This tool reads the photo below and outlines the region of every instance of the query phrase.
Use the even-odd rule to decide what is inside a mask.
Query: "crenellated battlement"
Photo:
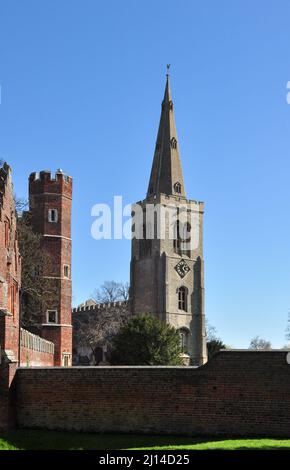
[[[72,196],[72,189],[73,181],[71,176],[64,174],[62,170],[57,170],[54,174],[49,170],[42,170],[44,171],[36,172],[32,173],[29,177],[29,189],[30,195],[35,195],[47,193],[56,194],[61,194],[69,198],[73,197]]]
[[[204,203],[205,202],[186,198],[175,195],[169,195],[161,193],[157,197],[151,196],[147,196],[146,198],[135,203],[137,205],[145,206],[147,204],[152,204],[156,205],[160,204],[164,204],[169,205],[172,201],[172,205],[178,207],[184,204],[189,205],[192,209],[197,210],[200,212],[204,210]]]
[[[100,310],[114,308],[123,307],[127,307],[129,303],[128,301],[114,301],[116,302],[100,303],[93,305],[82,307],[73,308],[72,313],[85,312],[96,310]]]
[[[64,172],[60,169],[53,173],[49,170],[43,170],[39,172],[34,172],[30,175],[29,179],[31,182],[38,181],[48,182],[50,181],[54,182],[59,181],[63,181],[68,182],[72,181],[72,177],[69,176],[63,173]]]

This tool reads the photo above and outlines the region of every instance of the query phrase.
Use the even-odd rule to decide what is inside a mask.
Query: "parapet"
[[[36,172],[32,173],[29,177],[29,190],[30,194],[50,193],[54,193],[63,194],[71,198],[72,194],[72,177],[64,174],[62,170],[58,170],[54,173],[48,170],[42,170],[44,171]]]
[[[49,170],[45,170],[38,172],[34,172],[30,175],[29,180],[31,182],[40,182],[38,181],[45,182],[54,182],[63,181],[67,183],[71,182],[73,178],[63,173],[64,172],[60,169],[53,173]]]
[[[135,204],[143,206],[143,205],[148,204],[164,204],[168,205],[171,201],[174,205],[185,204],[195,206],[198,211],[203,211],[204,207],[204,203],[205,202],[191,199],[188,199],[179,195],[168,195],[164,193],[160,193],[159,195],[155,196],[151,196],[147,197],[143,200],[136,202]]]
[[[106,309],[124,307],[128,307],[129,303],[128,301],[114,301],[116,302],[100,303],[93,305],[82,307],[73,308],[72,313],[85,312],[87,312],[95,310],[102,310]]]

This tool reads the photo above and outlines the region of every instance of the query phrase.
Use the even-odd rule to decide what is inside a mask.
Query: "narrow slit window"
[[[69,278],[70,278],[70,270],[69,265],[64,265],[64,277]]]
[[[58,221],[58,213],[57,209],[50,209],[48,213],[48,221],[52,223],[57,223]]]

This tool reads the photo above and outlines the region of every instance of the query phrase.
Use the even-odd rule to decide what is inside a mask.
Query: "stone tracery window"
[[[181,286],[178,290],[178,309],[180,310],[187,311],[187,301],[188,291],[186,287],[185,286]]]
[[[181,328],[179,331],[181,348],[183,353],[188,353],[188,352],[189,332],[187,328]]]
[[[171,141],[170,142],[172,148],[175,149],[177,148],[177,141],[175,137],[172,137]]]
[[[189,222],[187,222],[183,224],[182,228],[182,232],[181,237],[183,242],[190,242],[191,238],[191,226]]]
[[[177,181],[174,185],[174,191],[179,194],[181,194],[181,184],[178,182]]]
[[[173,244],[174,252],[180,255],[184,254],[188,256],[190,256],[191,246],[191,226],[189,222],[180,222],[178,219],[175,223],[174,228],[174,235]]]

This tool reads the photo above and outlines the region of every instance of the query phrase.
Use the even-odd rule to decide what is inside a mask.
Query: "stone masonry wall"
[[[290,366],[287,362],[287,352],[283,351],[256,352],[244,351],[225,351],[219,353],[207,364],[199,368],[185,367],[127,367],[37,368],[19,369],[17,373],[17,417],[19,426],[25,428],[35,428],[127,433],[148,433],[193,435],[281,436],[290,437]]]

